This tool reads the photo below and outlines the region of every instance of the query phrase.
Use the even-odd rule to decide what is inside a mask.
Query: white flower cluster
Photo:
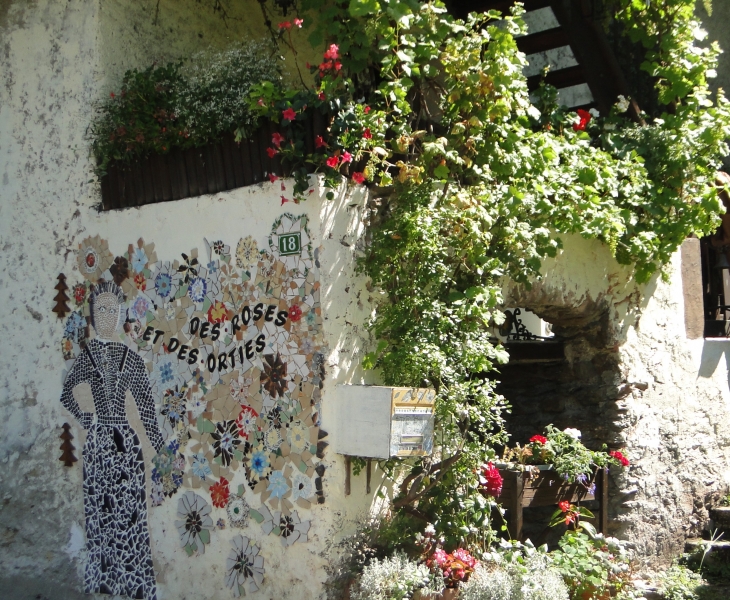
[[[177,105],[175,111],[183,122],[187,124],[191,136],[199,140],[216,138],[223,133],[250,126],[252,122],[249,112],[247,98],[252,85],[265,81],[278,82],[281,78],[279,66],[270,46],[260,41],[240,45],[222,52],[201,52],[193,55],[182,71],[182,82],[177,90]]]
[[[559,572],[550,566],[547,558],[538,554],[532,554],[522,563],[497,563],[483,562],[477,567],[467,583],[461,590],[460,600],[568,600],[569,592]]]
[[[417,589],[427,587],[431,580],[430,570],[426,567],[410,560],[403,554],[397,553],[392,556],[381,560],[375,559],[365,568],[351,597],[354,600],[403,600],[412,597],[413,592]]]
[[[618,95],[618,100],[616,104],[617,109],[619,113],[625,113],[628,109],[630,104],[628,99],[622,95]]]

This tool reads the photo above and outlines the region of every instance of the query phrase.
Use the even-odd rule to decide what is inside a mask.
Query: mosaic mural
[[[313,250],[305,216],[283,215],[275,221],[267,239],[242,238],[233,247],[221,240],[205,241],[205,251],[192,250],[173,262],[158,261],[153,245],[140,239],[115,258],[104,239],[89,237],[78,246],[78,266],[84,280],[70,286],[73,311],[66,321],[61,349],[70,369],[61,400],[89,433],[83,452],[87,542],[91,548],[96,534],[102,547],[127,545],[127,521],[133,511],[141,536],[147,535],[144,476],[138,439],[123,410],[126,390],[132,391],[147,434],[156,451],[147,474],[151,481],[150,505],[176,502],[177,519],[169,530],[177,533],[181,549],[191,558],[203,554],[209,543],[231,548],[226,568],[226,583],[235,596],[259,589],[265,572],[258,541],[237,533],[242,529],[279,538],[284,547],[308,541],[311,504],[323,502],[321,461],[326,433],[320,430],[319,415],[324,369],[317,248]],[[108,565],[130,565],[130,558],[119,555],[102,556],[95,567],[87,567],[87,589],[148,599],[156,597],[147,537],[131,575],[109,573]],[[81,382],[91,383],[96,413],[82,413],[73,398],[72,389]],[[113,478],[123,472],[125,499],[112,506],[102,506],[103,524],[100,529],[98,504],[117,492]],[[97,575],[101,571],[108,574],[106,582]]]

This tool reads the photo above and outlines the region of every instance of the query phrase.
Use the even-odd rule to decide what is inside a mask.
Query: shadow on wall
[[[730,339],[719,339],[705,339],[703,345],[699,371],[698,372],[698,378],[712,378],[718,367],[722,358],[724,357],[728,373],[728,386],[730,389]]]

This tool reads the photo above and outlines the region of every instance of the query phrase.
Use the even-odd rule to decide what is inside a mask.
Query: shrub
[[[679,565],[673,565],[664,573],[659,577],[659,590],[666,600],[696,600],[699,598],[698,589],[703,583],[701,575],[695,573],[685,566]]]
[[[409,559],[405,554],[399,552],[382,560],[374,559],[365,568],[351,596],[352,600],[399,600],[411,598],[415,590],[423,588],[433,588],[429,590],[438,593],[444,588],[432,576],[428,568]]]

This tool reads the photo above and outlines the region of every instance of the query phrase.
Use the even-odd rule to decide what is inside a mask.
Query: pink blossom
[[[324,54],[324,58],[331,60],[335,60],[339,58],[338,52],[339,48],[336,44],[331,44],[328,49]]]
[[[302,27],[304,21],[305,20],[296,18],[295,20],[294,18],[294,25],[295,25],[300,28]]]
[[[280,133],[276,132],[272,134],[272,143],[278,148],[280,147],[281,143],[285,138]]]
[[[273,159],[274,157],[278,152],[278,150],[274,148],[270,147],[269,146],[266,150],[268,155],[270,159]]]
[[[352,156],[350,152],[344,151],[341,156],[341,162],[344,163],[351,163],[352,161]]]
[[[486,494],[497,498],[502,492],[503,479],[497,468],[490,462],[486,463],[482,468],[481,476],[483,481],[481,483],[482,489]]]

